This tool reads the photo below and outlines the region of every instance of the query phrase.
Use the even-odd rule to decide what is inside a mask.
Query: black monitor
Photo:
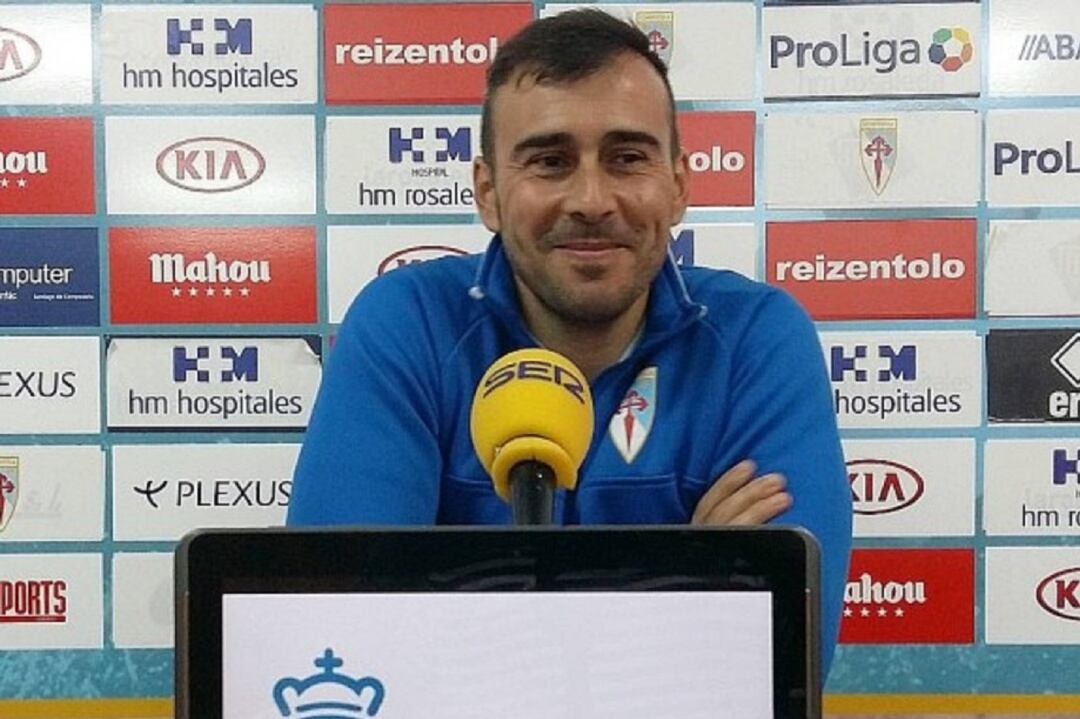
[[[818,549],[813,539],[801,530],[770,528],[739,529],[637,526],[621,528],[477,528],[203,531],[187,536],[177,551],[176,716],[180,719],[426,719],[451,715],[479,719],[615,719],[659,717],[670,719],[815,719],[820,716]]]

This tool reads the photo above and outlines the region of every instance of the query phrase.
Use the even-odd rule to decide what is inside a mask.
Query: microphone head
[[[491,475],[496,492],[507,502],[510,496],[509,471],[519,462],[532,460],[548,465],[555,473],[557,488],[572,489],[576,486],[578,469],[590,445],[593,431],[593,404],[586,377],[569,359],[553,351],[537,348],[528,348],[509,353],[496,360],[483,375],[476,389],[471,411],[470,428],[474,448],[485,470]]]

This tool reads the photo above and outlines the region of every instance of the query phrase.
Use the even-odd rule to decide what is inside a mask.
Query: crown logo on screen
[[[281,716],[305,719],[333,716],[342,719],[361,719],[365,717],[374,717],[378,712],[383,701],[385,692],[382,682],[373,677],[352,678],[334,671],[344,665],[343,660],[335,656],[332,649],[327,648],[322,656],[315,659],[314,665],[322,671],[304,679],[289,677],[282,678],[274,686],[273,697]]]

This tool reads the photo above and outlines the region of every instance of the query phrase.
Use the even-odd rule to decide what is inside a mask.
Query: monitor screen
[[[414,719],[452,715],[484,719],[611,719],[631,717],[677,717],[681,719],[713,719],[735,709],[741,719],[773,719],[773,599],[769,591],[658,591],[335,593],[225,593],[222,598],[222,719],[277,717],[356,719],[373,716]]]

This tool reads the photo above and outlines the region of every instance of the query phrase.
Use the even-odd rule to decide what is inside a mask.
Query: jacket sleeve
[[[724,439],[725,466],[720,467],[717,476],[742,459],[752,459],[758,466],[758,475],[775,472],[784,474],[794,504],[772,522],[776,524],[798,525],[810,531],[821,545],[822,677],[827,675],[837,640],[852,541],[852,503],[823,354],[815,328],[802,308],[784,292],[776,291],[768,295],[734,350],[734,381],[730,401],[730,412]]]
[[[289,525],[404,524],[435,523],[442,461],[438,439],[438,414],[439,373],[428,325],[409,278],[390,274],[368,285],[351,305],[325,363],[321,384],[294,474],[288,519]]]

